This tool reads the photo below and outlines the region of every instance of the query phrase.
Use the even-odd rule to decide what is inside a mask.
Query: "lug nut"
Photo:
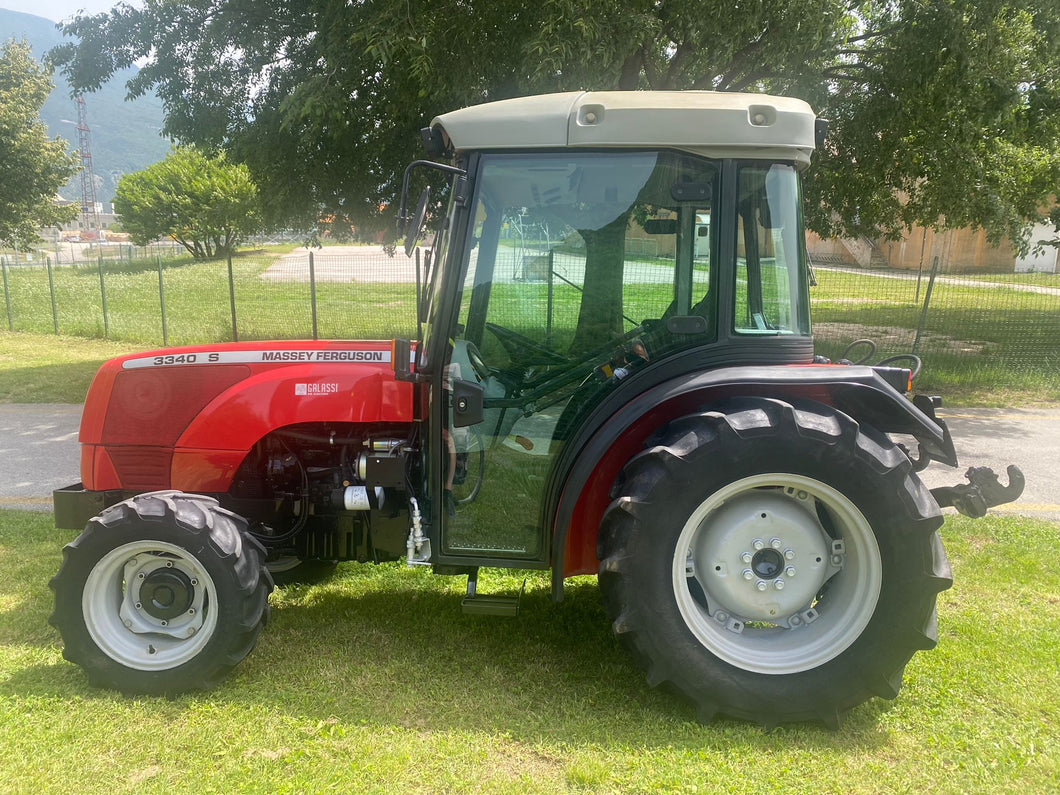
[[[789,560],[793,560],[796,556],[795,550],[789,548],[784,551],[784,555],[785,559]]]
[[[137,574],[137,578],[140,580],[144,580],[146,575],[142,572],[141,572]]]
[[[780,549],[782,543],[779,538],[772,538],[770,541],[770,546],[775,549]]]
[[[794,566],[788,566],[785,570],[785,575],[788,577],[794,577],[796,573],[796,570]]]
[[[743,578],[748,581],[754,579],[754,572],[750,569],[745,569],[742,573]]]
[[[761,539],[753,539],[752,546],[756,551],[764,548],[765,544]]]
[[[782,590],[785,586],[785,581],[782,579],[777,579],[773,581],[774,587],[777,590]]]
[[[741,556],[741,561],[747,564],[751,563],[753,557],[750,552],[744,552]]]
[[[755,585],[758,591],[764,591],[768,588],[768,584],[762,580],[758,580]]]

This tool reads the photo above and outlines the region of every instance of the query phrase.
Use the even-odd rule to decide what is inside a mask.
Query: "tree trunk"
[[[625,248],[625,235],[630,215],[628,210],[606,226],[593,230],[579,230],[586,248],[585,278],[577,328],[569,352],[575,355],[603,347],[623,332],[623,279]]]

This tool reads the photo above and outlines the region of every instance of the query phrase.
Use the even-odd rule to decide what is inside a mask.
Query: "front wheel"
[[[646,667],[651,684],[669,683],[697,703],[702,719],[721,713],[766,724],[813,719],[837,726],[844,711],[874,695],[892,698],[898,693],[905,664],[917,650],[935,646],[935,595],[951,584],[950,570],[936,530],[943,522],[937,505],[917,478],[906,456],[886,437],[825,406],[756,398],[736,401],[670,423],[623,469],[601,527],[600,584],[615,628]]]
[[[268,617],[268,597],[273,581],[263,565],[263,548],[248,534],[244,519],[221,508],[214,499],[177,492],[157,492],[137,496],[115,505],[91,520],[79,537],[65,547],[62,565],[50,584],[55,593],[55,610],[50,621],[63,635],[65,658],[82,666],[92,683],[131,694],[169,694],[212,687],[252,649]]]

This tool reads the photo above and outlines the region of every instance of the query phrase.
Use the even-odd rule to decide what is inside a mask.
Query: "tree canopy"
[[[123,227],[137,245],[145,245],[159,238],[169,237],[179,242],[197,259],[220,257],[229,254],[239,239],[256,231],[261,226],[257,190],[246,167],[229,163],[223,154],[210,158],[190,146],[175,149],[163,160],[140,171],[122,176],[116,188],[114,205]]]
[[[76,216],[76,206],[58,206],[54,200],[59,189],[75,171],[75,162],[67,153],[67,143],[61,139],[49,139],[46,127],[38,114],[52,88],[48,70],[32,58],[28,43],[11,40],[0,46],[0,244],[27,247],[38,240],[37,229],[60,224]]]
[[[369,228],[380,224],[380,206],[394,201],[403,164],[419,155],[416,131],[438,113],[473,103],[525,94],[576,89],[673,89],[758,90],[802,97],[833,122],[830,143],[819,154],[806,186],[808,221],[821,233],[894,234],[910,223],[984,226],[992,236],[1018,234],[1060,184],[1060,4],[1029,0],[548,0],[536,3],[471,0],[252,0],[151,0],[138,10],[122,3],[106,15],[76,17],[64,30],[80,39],[54,53],[76,88],[95,89],[119,68],[139,61],[144,66],[127,87],[132,96],[156,90],[166,106],[166,132],[180,140],[222,150],[251,169],[273,218],[315,220],[325,214]]]

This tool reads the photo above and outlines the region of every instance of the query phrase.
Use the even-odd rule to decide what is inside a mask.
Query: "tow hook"
[[[932,494],[940,507],[954,506],[960,514],[973,518],[980,518],[986,514],[988,508],[1016,500],[1022,494],[1025,484],[1025,479],[1020,469],[1014,465],[1008,465],[1007,470],[1009,486],[1002,486],[996,473],[988,467],[973,467],[968,469],[965,475],[970,483],[932,489]]]

